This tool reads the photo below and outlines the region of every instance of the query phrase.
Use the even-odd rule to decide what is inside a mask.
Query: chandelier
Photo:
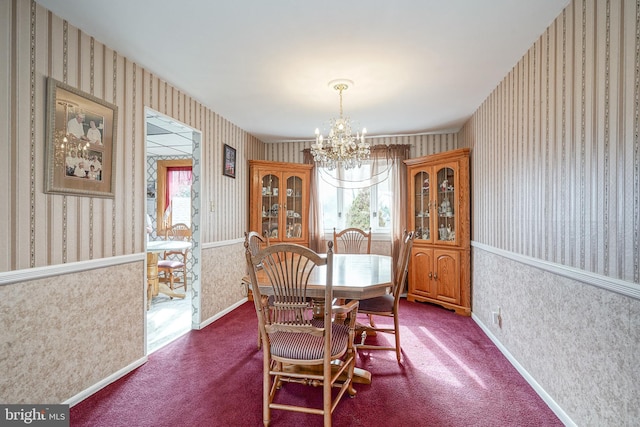
[[[311,152],[315,161],[329,170],[333,170],[341,165],[345,169],[349,169],[361,166],[363,160],[369,159],[370,153],[370,144],[365,141],[366,128],[363,128],[361,132],[352,133],[352,121],[347,117],[343,117],[342,93],[347,90],[352,82],[348,80],[335,80],[330,82],[328,86],[333,86],[333,89],[339,92],[340,104],[340,113],[339,118],[330,119],[330,130],[327,138],[325,139],[318,129],[315,130],[316,139],[315,143],[311,145]]]
[[[89,141],[85,138],[79,138],[71,133],[67,133],[66,130],[58,129],[53,132],[54,154],[54,161],[56,166],[66,165],[66,156],[74,154],[81,157],[84,157],[89,147]],[[68,118],[70,112],[81,112],[78,108],[77,104],[63,100],[56,102],[64,108],[64,117]]]

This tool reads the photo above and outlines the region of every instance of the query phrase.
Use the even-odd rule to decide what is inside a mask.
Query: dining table
[[[176,292],[169,287],[166,283],[160,282],[158,272],[158,254],[167,251],[183,251],[191,248],[191,242],[182,240],[157,240],[153,241],[148,241],[146,250],[147,254],[147,311],[150,307],[152,298],[161,293],[173,298],[185,298],[186,294]]]
[[[333,297],[342,300],[358,300],[372,298],[387,294],[392,284],[392,260],[390,256],[371,254],[333,254]],[[313,299],[315,304],[322,304],[325,296],[326,272],[326,266],[315,266],[309,277],[307,288],[307,296]],[[269,284],[267,276],[264,270],[256,270],[256,276],[261,294],[267,296],[273,294],[272,288]],[[370,384],[372,379],[369,371],[356,367],[353,380],[359,383]],[[323,312],[320,305],[317,310],[314,306],[314,312]]]

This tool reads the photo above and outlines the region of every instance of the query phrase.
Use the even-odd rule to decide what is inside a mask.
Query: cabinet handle
[[[430,280],[431,278],[432,280],[433,275],[432,272],[429,272],[428,276]]]
[[[437,280],[438,279],[437,274],[436,272],[434,275],[434,280]]]

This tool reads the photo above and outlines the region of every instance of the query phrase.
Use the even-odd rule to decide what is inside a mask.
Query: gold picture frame
[[[115,186],[115,162],[117,106],[49,77],[47,84],[47,143],[45,193],[68,194],[113,198]]]

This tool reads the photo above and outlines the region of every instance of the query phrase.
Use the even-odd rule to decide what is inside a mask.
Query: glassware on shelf
[[[439,214],[440,212],[441,216],[452,217],[452,210],[450,201],[449,201],[447,196],[445,196],[445,197],[441,204],[439,210]]]
[[[444,224],[441,224],[439,230],[439,240],[448,240],[448,230],[449,229],[445,228]]]

